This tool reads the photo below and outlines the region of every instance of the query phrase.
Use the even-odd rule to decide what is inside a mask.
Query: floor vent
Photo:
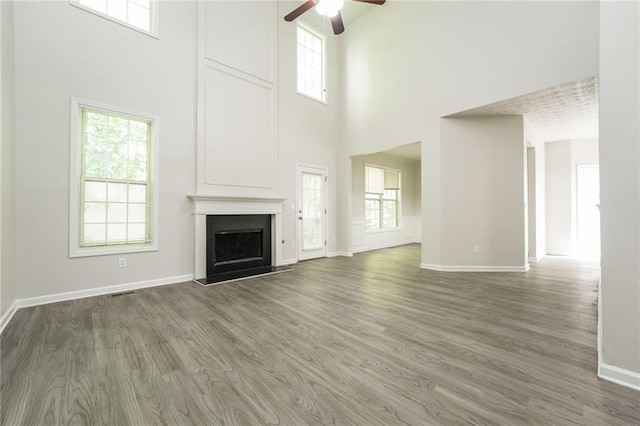
[[[111,294],[110,297],[114,297],[126,295],[133,294],[136,292],[134,291],[128,291],[126,292]]]

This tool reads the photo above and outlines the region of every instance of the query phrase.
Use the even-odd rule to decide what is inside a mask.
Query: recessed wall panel
[[[220,63],[268,82],[273,82],[274,32],[274,3],[265,1],[215,1],[206,3],[205,58]]]
[[[275,174],[274,163],[273,90],[267,85],[262,85],[211,67],[207,67],[205,83],[205,136],[204,141],[205,167],[205,184],[262,188],[273,188]]]

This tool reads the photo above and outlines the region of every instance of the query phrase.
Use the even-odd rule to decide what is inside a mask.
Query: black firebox
[[[208,215],[206,225],[207,284],[250,276],[272,271],[272,242],[271,215],[263,215]]]

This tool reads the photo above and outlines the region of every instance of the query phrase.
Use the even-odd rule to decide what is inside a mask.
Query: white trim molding
[[[598,377],[605,380],[636,390],[640,391],[640,373],[635,372],[610,365],[601,362],[598,367]]]
[[[598,366],[598,375],[600,375],[600,366],[603,364],[602,359],[602,304],[601,277],[598,282],[597,301],[597,344]]]
[[[159,247],[159,167],[160,119],[158,115],[104,104],[72,97],[70,101],[70,143],[69,214],[69,258],[158,251]],[[151,242],[143,244],[106,245],[93,247],[80,247],[80,214],[81,204],[84,199],[82,184],[82,160],[81,156],[84,144],[82,133],[82,108],[87,108],[97,110],[107,114],[123,115],[132,119],[144,120],[150,122],[149,151],[148,180],[147,189],[149,196],[146,205],[149,211],[146,225],[150,227]],[[100,180],[106,179],[100,176]]]
[[[30,298],[16,299],[9,309],[0,319],[0,334],[13,316],[18,309],[72,300],[117,293],[121,293],[140,289],[186,282],[193,280],[193,275],[190,274],[129,283],[103,287],[39,296]]]
[[[339,251],[337,252],[332,252],[327,255],[327,257],[353,257],[354,252],[349,252]]]
[[[17,299],[15,303],[20,308],[35,306],[96,296],[118,293],[140,289],[190,281],[194,278],[192,274],[162,278],[156,279],[122,284],[97,288],[67,292],[22,299]]]
[[[416,238],[406,238],[391,242],[379,243],[363,246],[357,247],[353,247],[352,253],[358,253],[389,248],[391,248],[416,243],[420,243],[420,241],[417,241]]]
[[[264,214],[271,215],[272,237],[272,265],[277,266],[285,265],[282,259],[283,252],[282,245],[282,215],[284,198],[278,196],[242,195],[233,195],[226,193],[206,193],[200,192],[195,194],[186,195],[193,201],[195,222],[194,243],[195,241],[194,279],[201,279],[206,277],[206,216],[211,215],[251,215]]]
[[[402,222],[403,224],[401,228],[378,230],[365,230],[365,217],[356,217],[352,218],[351,227],[351,235],[352,239],[351,252],[356,253],[394,247],[402,245],[417,243],[421,243],[422,239],[421,226],[421,216],[402,216]]]
[[[478,266],[448,265],[438,265],[425,263],[421,263],[419,268],[442,272],[526,272],[530,270],[530,266],[528,264],[523,266]]]
[[[6,326],[10,321],[13,317],[16,312],[17,312],[18,308],[16,301],[14,301],[7,310],[0,318],[0,334],[1,334]]]

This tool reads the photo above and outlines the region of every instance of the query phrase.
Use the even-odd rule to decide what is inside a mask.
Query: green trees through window
[[[143,244],[151,242],[150,221],[150,166],[152,121],[143,118],[133,117],[81,106],[80,113],[82,118],[81,139],[81,158],[79,219],[79,247],[116,245]]]

